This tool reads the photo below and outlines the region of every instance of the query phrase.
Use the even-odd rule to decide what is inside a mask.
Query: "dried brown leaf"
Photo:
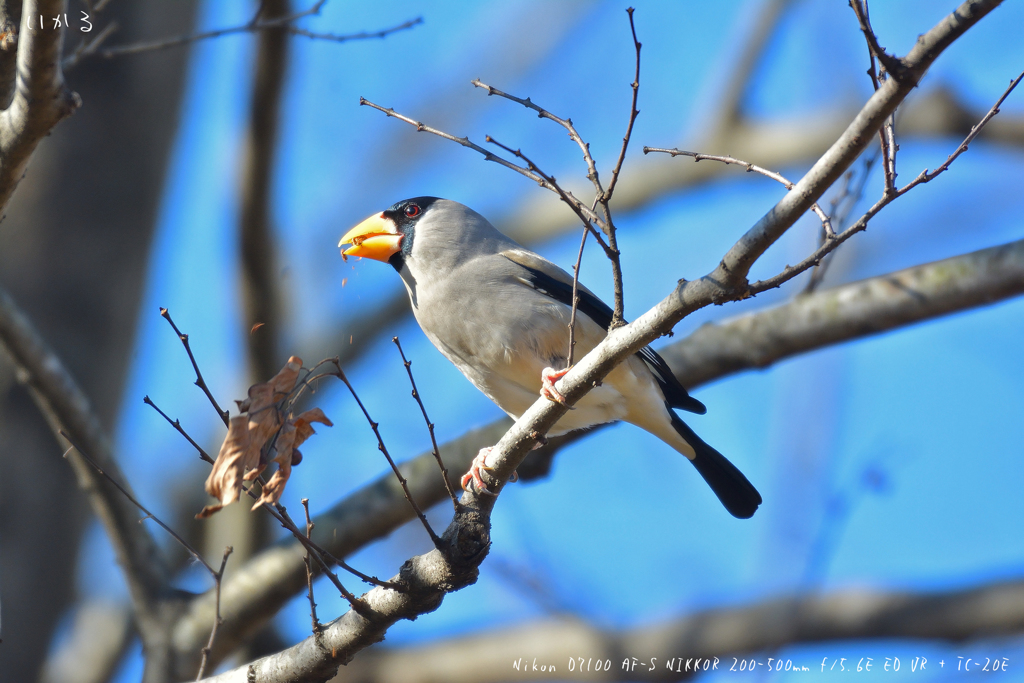
[[[290,475],[292,466],[292,459],[297,433],[295,425],[290,421],[281,427],[276,440],[276,453],[274,461],[278,463],[278,468],[262,490],[261,495],[251,509],[254,510],[265,504],[276,504],[280,499]]]
[[[210,516],[224,506],[238,500],[245,470],[259,465],[259,451],[255,450],[255,459],[250,439],[249,420],[244,416],[236,416],[229,421],[229,428],[212,469],[205,483],[206,493],[220,500],[220,504],[205,507],[197,516],[201,518]]]
[[[249,389],[247,399],[236,403],[243,414],[230,420],[229,430],[206,484],[206,492],[219,499],[219,504],[206,506],[196,517],[207,517],[239,498],[243,481],[255,480],[268,466],[266,450],[272,452],[278,468],[264,486],[259,498],[253,506],[253,510],[265,504],[277,504],[290,477],[292,467],[302,461],[302,456],[296,448],[314,434],[313,422],[334,426],[320,408],[313,408],[295,416],[284,417],[282,403],[294,389],[303,364],[300,358],[292,356],[280,372],[269,381],[252,385]]]
[[[330,427],[334,424],[329,420],[320,408],[316,407],[304,412],[292,419],[296,430],[296,435],[294,447],[298,447],[315,433],[311,423],[318,422]]]

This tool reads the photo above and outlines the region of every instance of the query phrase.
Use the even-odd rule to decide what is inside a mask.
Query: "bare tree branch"
[[[718,324],[704,325],[683,341],[664,348],[662,355],[684,381],[697,385],[743,370],[767,367],[782,359],[820,347],[877,333],[972,307],[991,303],[1024,293],[1024,244],[1023,240],[968,254],[800,297],[785,305]]]
[[[378,444],[378,449],[385,457],[402,488],[408,502],[435,546],[441,546],[441,540],[434,531],[421,509],[417,504],[408,486],[408,482],[391,456],[385,445],[379,429],[379,424],[373,420],[345,374],[338,364],[337,369],[337,377],[342,380],[363,414],[375,436]],[[459,507],[456,505],[456,513]]]
[[[187,34],[145,42],[111,47],[101,50],[84,50],[80,58],[95,53],[107,58],[183,46],[197,42],[233,34],[259,32],[276,29],[281,29],[290,34],[334,42],[345,42],[386,37],[390,34],[411,28],[423,22],[422,17],[405,21],[392,27],[370,32],[365,31],[347,35],[314,32],[295,26],[295,22],[306,17],[319,14],[327,0],[318,0],[315,4],[300,12],[283,15],[270,14],[267,18],[262,18],[259,12],[250,21],[245,24],[203,32]]]
[[[712,608],[667,622],[621,631],[604,631],[578,620],[547,620],[417,647],[371,650],[347,666],[339,680],[348,683],[424,683],[432,681],[487,683],[511,680],[549,680],[553,675],[513,669],[516,660],[553,664],[564,679],[581,675],[569,673],[568,662],[583,655],[594,660],[612,659],[612,672],[595,680],[634,681],[638,676],[617,666],[625,655],[644,663],[642,681],[680,681],[696,675],[686,660],[719,658],[717,670],[729,671],[734,657],[762,653],[795,644],[882,638],[923,639],[958,642],[980,638],[1016,635],[1024,631],[1024,580],[993,582],[963,590],[913,593],[866,589],[838,591],[827,595],[802,595],[773,599],[738,607]],[[646,669],[654,658],[654,670]]]
[[[216,639],[217,632],[222,621],[220,610],[220,598],[222,582],[227,561],[233,550],[232,546],[228,546],[225,550],[219,570],[215,571],[210,569],[215,581],[214,594],[215,592],[215,614],[208,642],[201,650],[201,662],[196,677],[197,681],[202,679],[205,673],[210,653],[212,649]]]
[[[401,346],[400,339],[396,335],[392,340],[400,354],[412,388],[411,395],[416,400],[427,427],[432,447],[432,451],[441,473],[443,482],[455,509],[458,510],[458,499],[451,486],[448,471],[443,462],[436,440],[434,429],[435,425],[430,421],[415,382],[411,369],[412,361],[407,359]],[[404,481],[404,477],[399,473],[399,478]]]
[[[144,515],[139,521],[151,519],[177,541],[189,554],[195,560],[204,566],[210,574],[216,578],[218,574],[189,543],[170,527],[156,516],[136,499],[131,492],[119,483],[111,474],[107,472],[76,444],[67,432],[62,429],[58,433],[70,444],[70,448],[65,453],[65,457],[70,454],[71,449],[78,451],[79,455],[99,474],[108,481]]]
[[[727,165],[739,165],[744,167],[747,172],[754,172],[777,181],[789,190],[793,189],[793,183],[777,172],[771,171],[756,165],[730,156],[699,153],[676,149],[659,148],[644,146],[643,151],[645,155],[651,152],[666,153],[673,157],[680,156],[687,156],[693,158],[695,163],[704,160],[710,160],[720,162]],[[815,201],[810,207],[822,222],[822,227],[827,237],[834,236],[834,231],[829,217]]]
[[[710,120],[717,124],[718,130],[709,137],[721,139],[726,135],[725,131],[732,129],[741,124],[744,118],[744,114],[742,105],[744,96],[750,86],[752,79],[783,14],[795,3],[791,0],[765,0],[758,10],[758,14],[750,21],[751,33],[740,41],[739,54],[732,72],[728,77],[715,113]]]
[[[39,17],[52,18],[66,11],[66,0],[25,0],[17,44],[17,72],[11,104],[0,113],[0,212],[5,210],[10,198],[25,172],[30,158],[38,143],[64,118],[70,115],[80,104],[80,97],[66,88],[60,63],[65,29],[62,22],[41,26]]]
[[[541,186],[561,196],[564,194],[572,203],[576,204],[589,220],[603,227],[604,222],[601,217],[583,203],[568,192],[561,192],[547,179],[531,168],[518,165],[494,154],[486,149],[474,143],[466,136],[460,137],[432,127],[396,112],[393,108],[386,108],[360,97],[360,105],[370,107],[414,126],[420,132],[426,132],[446,139],[471,149],[483,155],[485,160],[495,162],[532,180]],[[492,89],[496,93],[522,102],[526,102]],[[546,118],[559,121],[563,121],[549,114]],[[564,121],[571,126],[571,121]]]
[[[319,620],[317,615],[316,608],[317,607],[314,596],[313,583],[314,576],[309,552],[308,548],[303,558],[306,570],[308,598],[310,606],[311,628],[313,635],[319,635],[322,631],[322,625]],[[304,510],[306,525],[306,538],[310,539],[314,524],[311,520],[308,507],[308,499],[304,498],[300,500]]]
[[[252,97],[250,104],[240,191],[240,249],[244,311],[243,324],[248,335],[250,377],[255,381],[273,376],[281,365],[277,348],[281,327],[276,250],[271,223],[272,171],[275,163],[279,129],[281,100],[288,59],[288,35],[282,22],[259,32]],[[259,12],[253,21],[277,22],[292,15],[290,0],[269,0],[261,4]]]
[[[131,609],[127,606],[103,601],[85,601],[79,603],[74,611],[68,641],[46,661],[40,679],[42,683],[105,683],[112,678],[118,664],[133,637]]]
[[[224,424],[228,427],[229,416],[229,412],[220,408],[208,385],[207,385],[192,351],[189,342],[189,338],[187,334],[181,332],[171,318],[168,309],[164,308],[160,308],[160,315],[168,322],[183,345],[196,374],[196,379],[194,384],[202,390]]]
[[[7,293],[0,288],[0,341],[19,369],[19,380],[27,386],[36,404],[57,436],[63,428],[113,477],[125,481],[116,463],[109,442],[86,397],[59,359],[39,336],[30,322]],[[153,618],[158,598],[168,585],[169,574],[160,557],[157,546],[145,527],[139,524],[135,508],[117,489],[106,481],[80,456],[73,454],[67,458],[74,470],[80,487],[85,491],[113,546],[124,572],[131,596],[142,627],[147,626],[146,618]]]
[[[411,28],[423,22],[423,17],[418,17],[387,28],[375,31],[363,31],[352,34],[339,34],[310,31],[297,26],[289,25],[286,29],[290,34],[317,40],[342,43],[356,40],[379,39],[385,38],[391,34]]]
[[[848,109],[831,109],[781,120],[766,121],[742,120],[721,135],[715,132],[689,142],[686,146],[692,149],[727,151],[739,159],[750,159],[767,168],[779,168],[809,163],[826,151],[857,113]],[[619,212],[639,209],[671,192],[716,180],[731,172],[724,167],[699,164],[674,164],[669,161],[648,160],[638,163],[633,171],[620,182],[613,206]],[[984,113],[972,111],[959,97],[940,86],[908,98],[900,113],[901,136],[920,136],[937,137],[966,134]],[[573,222],[544,198],[526,198],[515,213],[498,218],[494,222],[505,233],[524,244],[533,244],[576,230]],[[1024,147],[1024,116],[1009,113],[995,119],[978,138],[1018,148]]]

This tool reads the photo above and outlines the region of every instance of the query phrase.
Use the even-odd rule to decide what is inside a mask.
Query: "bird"
[[[569,326],[573,296],[573,278],[563,269],[505,236],[477,212],[453,200],[424,196],[400,201],[380,213],[373,214],[344,234],[339,243],[343,258],[357,256],[390,264],[397,271],[406,288],[414,315],[427,338],[478,388],[515,420],[542,395],[554,401],[565,402],[553,383],[568,371]],[[676,408],[703,415],[707,407],[689,395],[662,358],[648,346],[621,363],[559,419],[548,433],[549,437],[613,421],[626,421],[652,434],[688,458],[731,515],[750,519],[763,500],[757,490],[731,462],[701,439],[676,413]],[[605,338],[612,321],[613,310],[588,289],[579,284],[575,334],[578,358],[587,353]],[[489,492],[478,471],[486,468],[487,448],[480,451],[461,484]]]

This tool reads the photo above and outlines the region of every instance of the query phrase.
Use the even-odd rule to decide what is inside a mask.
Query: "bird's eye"
[[[422,212],[419,206],[415,204],[409,204],[405,209],[405,215],[410,218],[415,218]]]

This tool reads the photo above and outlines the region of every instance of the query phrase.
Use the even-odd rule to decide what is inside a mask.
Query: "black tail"
[[[729,512],[735,517],[743,519],[750,518],[762,502],[762,498],[758,492],[742,473],[720,453],[700,439],[678,416],[671,408],[667,406],[674,428],[695,450],[696,456],[691,462]]]

